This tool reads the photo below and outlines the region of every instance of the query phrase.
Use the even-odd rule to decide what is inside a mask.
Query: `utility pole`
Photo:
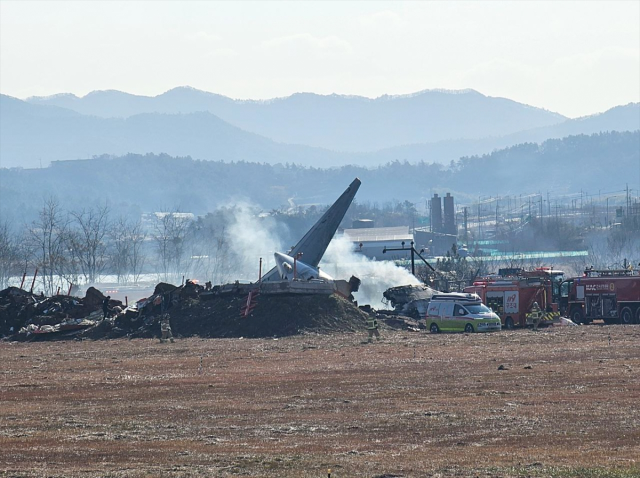
[[[547,191],[547,195],[548,211],[548,215],[550,218],[551,214],[551,210],[550,195],[549,191]]]
[[[540,223],[542,227],[543,221],[543,203],[542,194],[540,194],[539,202],[540,216]]]
[[[629,187],[627,182],[626,187],[626,212],[625,217],[628,217],[629,213],[630,204],[629,191]]]
[[[465,244],[468,248],[468,209],[465,205],[464,210],[464,236]]]
[[[479,196],[477,215],[478,213],[478,219],[477,221],[478,225],[478,229],[477,240],[480,240],[481,238],[481,234],[480,209],[480,198]]]
[[[410,245],[409,249],[405,248],[405,242],[403,240],[400,248],[389,248],[385,246],[383,249],[383,254],[386,254],[387,251],[403,251],[410,250],[411,264],[411,272],[415,277],[415,255],[417,255],[433,272],[437,272],[424,258],[419,252],[415,250],[414,245],[414,241],[410,241]]]

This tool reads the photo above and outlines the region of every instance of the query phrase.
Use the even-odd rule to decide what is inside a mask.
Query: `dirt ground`
[[[383,330],[383,341],[366,345],[363,334],[345,332],[328,335],[306,334],[276,339],[181,339],[172,344],[146,338],[23,343],[0,341],[0,476],[75,477],[183,477],[208,476],[307,477],[335,477],[623,477],[640,476],[640,326],[591,326],[508,331],[490,334],[437,334]]]

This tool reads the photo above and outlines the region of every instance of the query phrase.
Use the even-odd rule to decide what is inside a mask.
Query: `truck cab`
[[[582,277],[571,278],[562,282],[560,288],[560,311],[571,318],[572,322],[588,324],[594,320],[603,320],[606,324],[619,323],[627,324],[640,323],[640,275],[635,271],[630,269],[620,270],[601,270],[587,269]]]
[[[561,294],[560,290],[564,275],[562,271],[549,268],[539,268],[531,271],[525,271],[521,269],[500,269],[497,275],[477,278],[473,285],[465,288],[464,292],[474,293],[480,296],[484,303],[499,316],[505,328],[524,327],[531,325],[527,317],[535,301],[544,311],[544,325],[559,321],[558,303]]]

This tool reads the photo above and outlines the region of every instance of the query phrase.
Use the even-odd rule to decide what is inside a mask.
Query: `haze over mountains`
[[[44,198],[56,197],[64,208],[72,210],[107,201],[116,209],[134,216],[144,212],[167,210],[177,207],[184,211],[203,214],[220,206],[240,202],[255,204],[265,211],[291,205],[329,205],[356,176],[363,184],[357,195],[357,202],[371,202],[380,205],[409,201],[422,207],[433,192],[451,192],[459,203],[470,204],[481,196],[526,196],[535,193],[550,193],[552,198],[565,195],[565,207],[569,207],[570,198],[580,198],[588,192],[595,197],[624,189],[626,185],[637,191],[640,186],[640,131],[583,135],[545,141],[541,144],[524,144],[497,151],[485,156],[464,158],[451,167],[437,164],[394,162],[373,169],[351,166],[323,169],[241,162],[203,161],[159,155],[133,155],[53,162],[48,168],[22,169],[5,169],[0,172],[0,217],[13,217],[17,220],[36,216]]]
[[[472,90],[454,91],[424,91],[410,95],[396,96],[383,96],[375,99],[353,96],[330,95],[326,96],[309,93],[298,93],[288,97],[262,101],[240,101],[182,86],[155,97],[136,96],[116,91],[97,91],[80,98],[73,95],[58,95],[46,98],[31,98],[27,100],[33,104],[45,104],[67,108],[83,114],[107,118],[125,118],[144,113],[185,114],[207,111],[240,128],[283,143],[300,144],[347,152],[369,152],[406,144],[425,143],[462,138],[476,139],[491,136],[500,136],[522,130],[559,123],[567,118],[558,114],[520,104],[504,98],[490,98]]]
[[[617,107],[602,113],[579,119],[568,119],[562,115],[501,98],[488,97],[472,90],[454,91],[426,91],[406,96],[384,96],[376,99],[334,95],[326,96],[304,93],[266,101],[239,101],[189,88],[176,88],[156,97],[137,96],[115,91],[98,91],[81,98],[68,94],[22,100],[2,95],[0,101],[0,166],[29,168],[47,165],[52,160],[86,158],[101,154],[157,153],[211,160],[277,163],[294,163],[305,166],[332,167],[350,164],[372,167],[396,160],[435,162],[446,164],[463,156],[488,153],[494,150],[525,142],[541,142],[547,139],[606,131],[634,131],[640,129],[640,105],[636,103]]]

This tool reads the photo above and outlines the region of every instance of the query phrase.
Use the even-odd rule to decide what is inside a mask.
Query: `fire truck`
[[[606,324],[618,323],[629,324],[640,323],[640,274],[633,270],[599,270],[587,269],[582,277],[568,279],[561,284],[560,310],[571,318],[573,322],[587,324],[597,319],[602,319]]]
[[[495,312],[500,318],[504,328],[511,329],[517,326],[525,327],[533,324],[527,319],[527,315],[530,311],[535,301],[544,313],[541,324],[548,324],[560,321],[559,303],[560,293],[560,286],[564,277],[564,272],[547,268],[540,268],[533,271],[525,271],[521,269],[500,270],[498,275],[477,278],[472,285],[464,288],[464,292],[474,293],[480,296],[483,302]]]

